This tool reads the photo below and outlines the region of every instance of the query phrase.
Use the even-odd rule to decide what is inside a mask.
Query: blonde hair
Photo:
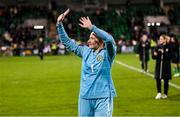
[[[168,35],[162,34],[164,35],[159,36],[166,40],[166,42],[170,40],[170,37]]]

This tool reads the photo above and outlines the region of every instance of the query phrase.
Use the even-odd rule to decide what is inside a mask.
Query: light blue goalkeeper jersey
[[[77,44],[69,38],[64,28],[62,23],[61,23],[57,25],[57,29],[60,40],[65,46],[69,50],[73,52],[77,55],[82,58],[82,69],[81,73],[80,90],[80,98],[90,99],[95,98],[113,97],[116,96],[116,93],[114,85],[112,79],[111,74],[111,70],[112,64],[116,54],[116,48],[114,40],[112,36],[106,32],[100,29],[93,25],[92,29],[90,30],[93,32],[100,38],[104,41],[105,45],[105,46],[102,50],[97,53],[92,49],[85,45],[79,45]]]

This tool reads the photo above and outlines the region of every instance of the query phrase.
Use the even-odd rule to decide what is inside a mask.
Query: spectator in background
[[[117,45],[117,52],[120,53],[122,52],[122,48],[124,44],[125,45],[124,39],[125,40],[124,38],[126,37],[122,34],[120,37],[120,38],[117,43],[118,47]]]
[[[54,40],[51,45],[51,50],[53,55],[57,55],[58,49],[58,48],[57,44]]]
[[[145,34],[143,34],[140,40],[138,48],[139,58],[141,62],[142,73],[143,72],[147,72],[148,71],[148,67],[149,55],[150,43],[148,39],[148,36]]]
[[[169,81],[171,78],[171,60],[172,54],[171,54],[172,52],[170,47],[167,43],[168,37],[165,35],[161,35],[159,41],[159,42],[155,49],[154,50],[152,57],[152,58],[156,60],[155,75],[156,82],[157,86],[157,94],[155,98],[156,99],[163,99],[167,98],[168,95]],[[161,82],[162,78],[164,82],[164,94],[161,94]]]
[[[150,40],[151,53],[151,55],[152,55],[155,48],[157,44],[156,39],[152,38]]]
[[[172,61],[173,65],[174,69],[173,67],[174,71],[173,69],[174,75],[172,76],[176,77],[180,76],[179,61],[180,60],[179,53],[179,43],[177,39],[173,34],[170,39],[172,51]]]
[[[42,37],[39,38],[38,50],[40,59],[43,60],[44,56],[43,49],[44,51],[44,41]]]
[[[121,39],[118,41],[118,45],[117,52],[119,53],[123,52],[121,50],[123,45],[124,45],[123,39]]]
[[[58,49],[58,54],[64,55],[66,51],[65,47],[60,41],[58,44],[59,51]]]

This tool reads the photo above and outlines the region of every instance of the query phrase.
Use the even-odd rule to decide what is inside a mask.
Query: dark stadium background
[[[122,43],[128,46],[132,46],[134,40],[139,41],[141,33],[148,33],[150,39],[157,40],[158,36],[162,33],[169,34],[175,34],[179,39],[180,35],[179,31],[180,19],[180,10],[179,6],[180,2],[179,0],[34,0],[36,1],[28,0],[0,0],[0,38],[1,55],[5,53],[5,55],[28,55],[37,54],[36,50],[38,45],[38,38],[42,37],[44,40],[46,49],[46,53],[51,53],[52,45],[59,46],[54,48],[62,49],[57,38],[56,27],[55,25],[57,16],[68,8],[71,8],[71,13],[66,19],[64,23],[67,26],[66,29],[71,38],[73,38],[80,43],[84,43],[88,38],[89,32],[88,30],[84,30],[78,26],[78,19],[82,16],[89,16],[93,23],[111,33],[119,46],[119,52]],[[40,25],[44,27],[38,30],[34,29],[35,25]],[[148,16],[156,18],[152,21],[146,17]],[[59,52],[54,52],[54,54],[62,54]],[[156,17],[163,17],[160,20]]]
[[[150,58],[149,65],[149,73],[142,73],[141,70],[139,58],[137,54],[137,45],[142,34],[148,34],[148,38],[156,43],[160,34],[175,35],[178,40],[180,39],[180,0],[0,0],[0,116],[78,116],[78,100],[81,64],[81,60],[66,50],[58,38],[56,30],[56,20],[59,14],[63,13],[68,7],[72,10],[63,22],[68,35],[75,41],[80,44],[85,44],[89,37],[90,31],[83,29],[78,25],[80,16],[89,16],[93,24],[111,33],[115,40],[118,48],[118,53],[115,59],[112,69],[112,76],[117,92],[118,97],[114,98],[114,116],[180,116],[180,77],[173,77],[170,83],[169,95],[167,99],[155,100],[156,93],[156,86],[154,76],[155,61]],[[40,62],[38,55],[39,39],[43,39],[44,47],[44,60]]]

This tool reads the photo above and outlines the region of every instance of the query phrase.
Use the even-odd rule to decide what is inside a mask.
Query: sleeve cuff
[[[62,26],[62,22],[56,22],[56,27],[60,26],[61,24]]]
[[[96,26],[94,25],[93,25],[89,28],[91,32],[92,31],[93,31]]]

